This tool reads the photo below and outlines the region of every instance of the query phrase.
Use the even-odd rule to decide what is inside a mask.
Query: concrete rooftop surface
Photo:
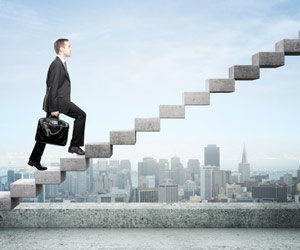
[[[30,228],[12,229],[0,229],[0,237],[1,249],[39,250],[44,249],[50,250],[67,249],[87,249],[91,250],[96,249],[128,249],[132,250],[139,249],[152,250],[156,249],[181,250],[186,249],[193,250],[200,249],[211,250],[215,249],[232,250],[242,249],[255,250],[279,249],[277,250],[299,249],[300,243],[300,229],[264,228],[255,228],[251,229],[247,228],[104,228]]]
[[[12,211],[0,211],[0,228],[300,228],[300,203],[22,203]]]

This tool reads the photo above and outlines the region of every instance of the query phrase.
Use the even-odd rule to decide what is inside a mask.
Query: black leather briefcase
[[[69,124],[55,116],[48,116],[39,119],[35,138],[36,142],[39,142],[49,144],[57,145],[61,146],[65,146],[68,138]]]

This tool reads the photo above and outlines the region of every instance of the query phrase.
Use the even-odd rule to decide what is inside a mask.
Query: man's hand
[[[59,111],[55,111],[57,112],[51,112],[51,115],[54,116],[58,117],[59,113]]]

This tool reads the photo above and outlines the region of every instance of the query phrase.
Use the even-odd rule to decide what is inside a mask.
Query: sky
[[[252,64],[252,55],[258,52],[275,51],[275,43],[285,38],[297,39],[300,28],[300,1],[273,0],[245,1],[234,0],[222,1],[179,0],[151,1],[12,1],[0,0],[0,110],[1,114],[0,131],[0,166],[19,164],[26,166],[34,144],[38,119],[45,116],[42,106],[46,88],[46,77],[49,66],[56,56],[52,45],[57,38],[68,38],[72,48],[72,56],[66,59],[71,80],[71,101],[86,112],[85,142],[109,142],[109,131],[134,129],[134,118],[159,117],[159,105],[168,104],[182,105],[182,92],[205,91],[205,80],[211,78],[227,78],[229,66]],[[132,161],[132,170],[143,157],[165,158],[169,159],[175,155],[180,157],[185,167],[188,159],[199,159],[201,166],[204,162],[204,148],[209,144],[216,144],[220,149],[221,169],[237,169],[242,158],[243,144],[245,143],[251,170],[280,169],[298,169],[300,164],[300,79],[300,56],[285,56],[285,67],[260,70],[260,79],[253,81],[235,81],[235,93],[211,93],[209,106],[186,106],[186,119],[161,119],[161,132],[138,132],[136,145],[115,145],[112,159],[128,159]],[[71,140],[74,120],[62,114],[59,118],[70,123],[68,143],[65,147],[47,145],[42,160],[42,165],[71,154],[66,151]]]

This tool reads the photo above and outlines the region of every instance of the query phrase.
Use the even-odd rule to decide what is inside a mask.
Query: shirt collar
[[[64,64],[64,63],[66,60],[60,56],[58,54],[57,57],[59,57],[63,64]]]

